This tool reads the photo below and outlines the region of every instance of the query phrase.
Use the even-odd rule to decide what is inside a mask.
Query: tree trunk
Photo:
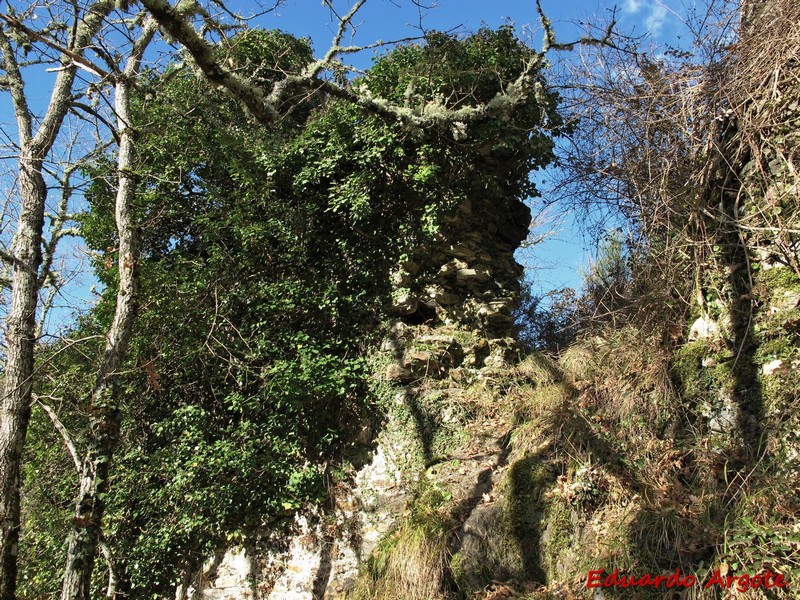
[[[114,8],[114,0],[96,0],[80,11],[76,3],[75,27],[69,41],[71,57],[62,55],[48,106],[34,136],[32,113],[28,105],[22,73],[10,37],[0,27],[0,52],[5,83],[12,99],[19,135],[19,164],[20,214],[11,254],[12,266],[11,306],[6,318],[7,357],[0,417],[0,600],[15,600],[20,516],[20,462],[31,412],[34,353],[36,338],[36,313],[40,283],[46,274],[39,273],[42,261],[42,238],[47,190],[42,171],[43,164],[55,141],[72,102],[73,85],[77,68],[72,59],[80,55],[101,28],[105,18]],[[15,20],[10,17],[4,21],[12,26]]]
[[[13,248],[13,278],[10,309],[6,321],[7,356],[0,425],[0,600],[11,600],[15,598],[20,515],[20,470],[21,456],[31,412],[31,381],[34,368],[34,354],[36,323],[35,317],[38,291],[38,271],[41,261],[41,239],[43,228],[43,214],[47,190],[41,173],[42,161],[24,156],[27,148],[23,148],[19,177],[21,201],[21,211]]]
[[[121,418],[116,382],[118,370],[124,360],[134,324],[138,284],[139,247],[133,211],[136,184],[132,172],[134,150],[130,110],[130,78],[123,74],[116,83],[115,104],[119,134],[118,179],[115,216],[119,240],[118,257],[119,281],[114,319],[108,334],[101,365],[89,403],[90,427],[87,454],[83,460],[79,494],[76,501],[71,531],[68,538],[67,560],[62,587],[62,600],[89,600],[91,596],[91,579],[101,533],[112,458],[118,443]]]

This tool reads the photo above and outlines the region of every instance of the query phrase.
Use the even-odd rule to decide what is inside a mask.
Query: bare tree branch
[[[80,473],[81,464],[78,452],[70,434],[53,409],[48,405],[43,402],[39,396],[34,395],[34,400],[45,412],[51,420],[55,429],[59,432],[72,459],[78,473]]]
[[[100,79],[108,79],[110,74],[80,54],[69,49],[58,43],[53,39],[34,30],[28,27],[18,19],[12,16],[0,14],[0,19],[2,19],[10,26],[24,33],[33,40],[38,41],[55,50],[64,56],[68,57],[72,62]]]
[[[542,53],[546,54],[549,50],[564,51],[569,51],[573,50],[577,47],[594,46],[605,46],[619,50],[626,51],[626,49],[617,45],[614,41],[620,38],[616,31],[617,22],[614,11],[602,37],[584,36],[572,42],[560,43],[556,41],[556,37],[551,22],[544,12],[541,5],[541,0],[536,0],[537,12],[539,16],[540,23],[544,31],[544,38],[542,48]]]
[[[275,122],[279,116],[277,112],[267,100],[259,88],[238,75],[224,68],[219,62],[214,46],[204,40],[187,19],[187,12],[180,10],[180,4],[174,8],[165,0],[142,0],[142,3],[166,32],[184,46],[194,59],[199,68],[212,83],[228,89],[235,97],[239,98],[258,121],[267,124]]]
[[[20,146],[27,146],[32,135],[32,120],[24,90],[24,83],[14,51],[4,30],[0,26],[0,50],[3,58],[4,68],[6,72],[5,81],[10,91],[17,121]]]
[[[186,48],[201,71],[212,83],[224,87],[235,97],[241,100],[256,119],[266,125],[271,125],[280,115],[279,109],[290,95],[302,90],[307,93],[322,92],[350,102],[374,114],[420,128],[436,125],[477,122],[506,113],[529,99],[529,95],[538,84],[532,81],[530,75],[544,58],[539,52],[532,57],[527,67],[516,81],[509,83],[505,91],[498,93],[495,98],[484,104],[451,109],[440,102],[432,102],[418,110],[394,104],[384,99],[372,96],[367,89],[358,90],[319,78],[321,72],[332,65],[338,55],[357,51],[355,47],[340,47],[344,33],[359,8],[364,4],[365,0],[359,0],[340,21],[333,43],[323,58],[313,63],[300,75],[290,75],[275,82],[270,93],[266,97],[259,86],[226,69],[220,60],[213,45],[205,41],[187,19],[191,13],[181,9],[181,3],[174,7],[165,0],[142,0],[143,4],[165,30]]]
[[[310,79],[316,78],[322,70],[331,65],[335,57],[342,52],[341,42],[348,26],[350,26],[355,15],[366,2],[366,0],[358,0],[346,15],[340,19],[336,35],[329,49],[323,58],[309,65],[304,72],[304,76]]]
[[[32,142],[32,148],[35,154],[42,154],[47,152],[51,146],[63,121],[65,115],[69,108],[69,100],[75,75],[75,67],[68,67],[58,73],[48,109]],[[82,50],[86,47],[100,28],[105,18],[115,7],[115,3],[111,0],[98,0],[94,4],[90,5],[76,29],[75,37],[71,41],[69,46],[71,51]]]

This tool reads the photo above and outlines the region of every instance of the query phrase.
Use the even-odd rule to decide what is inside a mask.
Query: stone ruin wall
[[[514,258],[514,253],[528,236],[531,217],[530,209],[522,202],[514,198],[506,199],[485,198],[465,200],[447,221],[435,246],[421,248],[402,264],[393,277],[395,297],[392,313],[407,323],[456,324],[473,328],[488,338],[501,338],[510,335],[514,320],[512,314],[518,302],[523,268]]]

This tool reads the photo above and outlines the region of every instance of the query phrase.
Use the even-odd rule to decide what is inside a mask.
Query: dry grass
[[[550,355],[540,352],[534,352],[515,367],[513,375],[527,381],[539,386],[547,385],[562,380],[563,376],[558,362]]]
[[[352,600],[446,600],[448,596],[445,590],[445,579],[448,572],[449,556],[447,549],[447,532],[446,519],[436,512],[429,512],[425,514],[416,513],[378,546],[370,559],[367,572],[362,574],[352,595]]]
[[[605,411],[605,416],[620,422],[632,417],[645,417],[649,419],[673,406],[675,397],[669,370],[670,352],[661,344],[658,336],[631,326],[616,329],[604,327],[592,335],[581,338],[563,353],[559,361],[566,380],[578,390],[584,393],[584,400]]]
[[[696,395],[673,387],[671,363],[681,355],[673,354],[697,313],[722,323],[722,348],[733,347],[731,364],[744,362],[748,344],[760,343],[772,325],[758,320],[764,293],[754,286],[758,268],[781,262],[800,274],[800,175],[800,1],[772,0],[750,3],[759,12],[737,32],[734,13],[723,31],[697,41],[704,59],[649,60],[611,53],[584,63],[579,78],[590,81],[584,104],[577,104],[587,154],[574,157],[571,185],[582,188],[584,199],[602,198],[636,230],[631,255],[637,260],[628,289],[630,305],[590,329],[559,357],[559,366],[574,394],[561,400],[547,399],[548,386],[533,390],[522,414],[537,421],[522,423],[514,440],[526,452],[546,452],[564,463],[564,480],[555,490],[572,501],[592,482],[579,480],[580,465],[592,464],[620,484],[584,511],[587,528],[598,528],[597,544],[585,547],[596,562],[633,570],[679,565],[693,571],[724,562],[741,571],[757,572],[770,563],[800,573],[800,547],[797,543],[797,470],[784,474],[788,458],[776,450],[794,431],[784,422],[792,417],[796,390],[760,391],[777,397],[770,405],[779,415],[764,414],[767,445],[748,454],[737,431],[713,432]],[[729,382],[739,394],[753,393],[755,376]],[[712,365],[698,360],[690,366],[709,381]],[[715,379],[702,392],[718,401],[722,384]],[[753,333],[733,332],[736,315]],[[758,598],[757,591],[739,597]],[[705,597],[699,585],[695,597]]]

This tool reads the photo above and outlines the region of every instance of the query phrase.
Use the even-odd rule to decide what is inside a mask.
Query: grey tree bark
[[[135,153],[134,127],[130,104],[131,88],[139,72],[143,53],[156,32],[156,21],[148,18],[127,62],[124,71],[115,77],[115,108],[119,146],[117,162],[117,188],[115,202],[115,218],[118,235],[118,262],[119,278],[114,319],[109,330],[101,364],[89,403],[89,436],[87,452],[82,461],[79,493],[76,501],[68,543],[65,571],[62,586],[62,600],[89,600],[91,596],[91,580],[102,531],[102,521],[105,510],[104,496],[108,490],[111,464],[119,439],[121,414],[116,386],[119,369],[125,359],[135,320],[138,286],[139,243],[134,212],[136,182],[133,170]]]
[[[46,113],[34,134],[34,120],[26,98],[23,78],[14,48],[5,28],[13,25],[14,18],[3,14],[0,26],[0,51],[2,55],[2,65],[14,108],[19,137],[19,217],[11,253],[12,273],[10,308],[6,318],[7,357],[0,410],[0,600],[14,600],[16,593],[17,560],[20,520],[20,463],[31,411],[31,395],[36,337],[36,314],[42,258],[41,246],[47,190],[42,170],[45,159],[52,148],[70,105],[77,66],[69,57],[63,56]],[[77,21],[70,43],[73,54],[80,55],[99,29],[105,17],[114,7],[113,2],[101,0],[92,4]]]

